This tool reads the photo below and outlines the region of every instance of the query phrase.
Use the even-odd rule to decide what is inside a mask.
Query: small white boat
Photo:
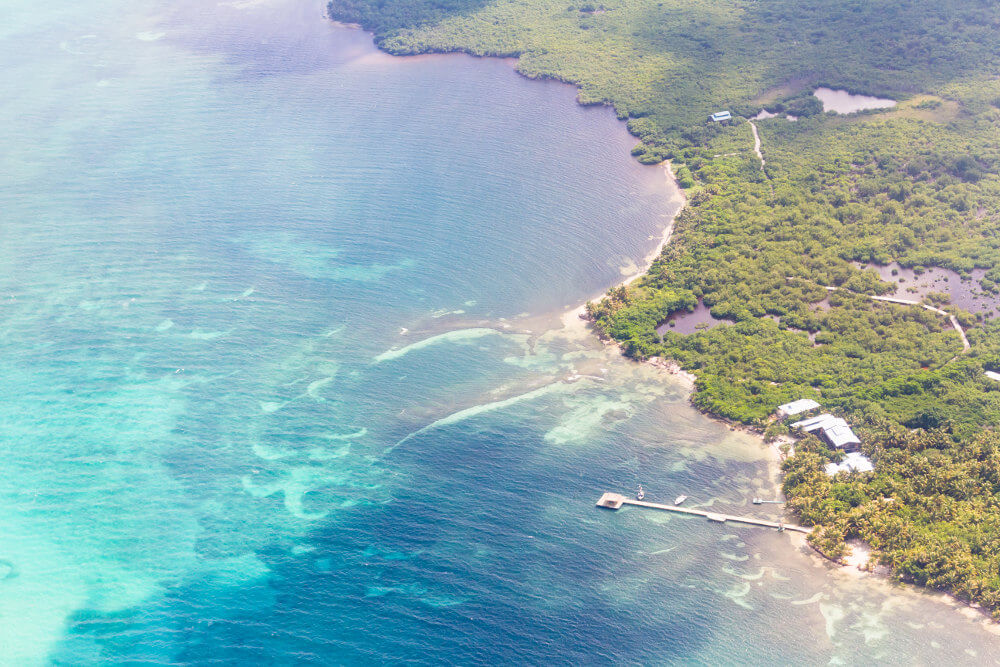
[[[678,506],[685,502],[688,498],[688,496],[686,495],[679,495],[675,500],[673,505]]]
[[[644,499],[645,495],[644,489],[643,488],[641,484],[640,484],[637,491],[636,496],[636,498],[640,501]]]

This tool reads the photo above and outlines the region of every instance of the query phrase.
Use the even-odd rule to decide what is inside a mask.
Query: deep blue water
[[[631,141],[609,110],[578,107],[571,87],[521,79],[508,63],[454,56],[395,59],[375,52],[368,34],[329,25],[316,2],[77,2],[42,6],[19,0],[0,8],[0,147],[0,576],[0,664],[186,663],[747,663],[917,660],[991,660],[989,635],[942,604],[829,571],[778,535],[635,511],[600,512],[592,505],[604,490],[630,491],[642,481],[655,499],[690,493],[692,504],[743,509],[751,496],[775,492],[763,448],[690,410],[682,384],[655,369],[625,363],[562,313],[621,279],[653,248],[676,204],[661,168],[639,166],[627,156]]]

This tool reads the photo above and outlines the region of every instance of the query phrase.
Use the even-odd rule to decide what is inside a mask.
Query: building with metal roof
[[[825,467],[825,471],[828,475],[832,476],[840,472],[869,472],[874,470],[874,465],[867,457],[857,452],[853,452],[847,454],[841,463],[828,463]]]
[[[800,421],[792,424],[792,428],[796,428],[808,433],[814,433],[832,447],[850,452],[855,451],[860,447],[861,441],[853,432],[849,425],[844,419],[828,414],[823,414],[816,417]]]
[[[779,419],[783,419],[792,416],[820,407],[820,405],[817,401],[810,399],[801,399],[778,406],[776,410],[776,414]]]

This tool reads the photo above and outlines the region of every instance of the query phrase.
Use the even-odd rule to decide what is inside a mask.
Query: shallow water
[[[669,330],[677,333],[687,335],[713,328],[721,324],[730,322],[712,316],[710,310],[704,303],[699,301],[693,311],[679,311],[673,314],[656,329],[662,335]]]
[[[839,114],[848,114],[865,110],[891,108],[897,104],[894,100],[865,95],[849,93],[848,91],[819,87],[812,93],[822,102],[824,112],[832,111]]]
[[[918,272],[911,268],[903,267],[894,262],[887,265],[865,264],[858,267],[875,270],[881,279],[897,286],[893,296],[911,299],[921,299],[931,292],[948,294],[950,303],[973,313],[983,313],[985,317],[994,316],[999,303],[996,295],[985,292],[979,282],[987,272],[983,269],[973,269],[966,278],[954,271],[941,267],[925,267]]]
[[[6,97],[0,101],[3,146],[0,401],[4,455],[0,480],[0,658],[10,664],[166,663],[599,662],[786,662],[992,659],[990,635],[939,602],[858,583],[798,552],[786,536],[638,511],[600,512],[592,506],[601,491],[645,485],[652,500],[688,493],[692,504],[768,514],[747,499],[776,493],[762,447],[691,410],[682,386],[657,370],[623,362],[577,325],[545,333],[546,316],[604,289],[653,248],[672,209],[662,171],[629,160],[630,139],[609,110],[579,108],[569,87],[523,80],[506,63],[460,57],[394,59],[376,52],[366,34],[337,28],[322,20],[318,3],[274,2],[5,4],[0,31]]]

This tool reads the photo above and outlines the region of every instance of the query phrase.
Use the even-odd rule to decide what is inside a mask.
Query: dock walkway
[[[598,507],[615,510],[620,509],[624,504],[704,517],[710,520],[722,523],[729,522],[740,523],[777,529],[782,528],[789,531],[794,531],[809,534],[812,528],[755,518],[717,513],[671,505],[635,500],[616,493],[607,492],[603,494],[597,503]]]

